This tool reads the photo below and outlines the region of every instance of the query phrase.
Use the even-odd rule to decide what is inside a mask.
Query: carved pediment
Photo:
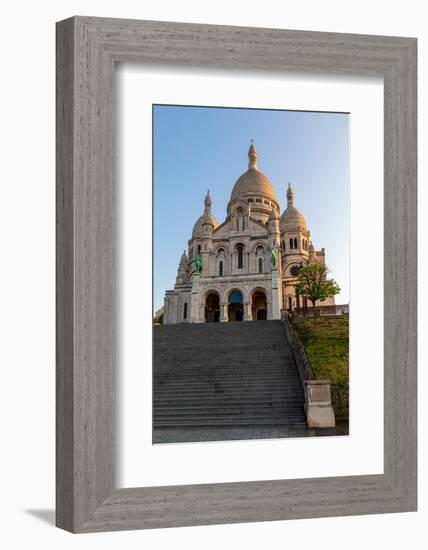
[[[226,220],[225,222],[216,228],[213,232],[213,237],[214,239],[218,239],[227,238],[230,232],[231,228],[230,220]]]
[[[268,226],[250,217],[248,221],[248,229],[240,233],[249,235],[252,238],[256,236],[258,237],[261,236],[268,236]],[[232,221],[229,219],[222,224],[216,228],[213,232],[213,238],[217,240],[218,239],[227,239],[233,237],[235,237],[237,233],[236,229],[232,225]]]
[[[265,224],[251,217],[249,219],[249,230],[253,232],[255,232],[259,234],[264,233],[262,234],[268,235],[268,226]]]

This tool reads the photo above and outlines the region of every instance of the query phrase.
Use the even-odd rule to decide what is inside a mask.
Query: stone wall
[[[322,305],[313,307],[308,305],[308,308],[295,308],[290,315],[294,318],[314,317],[325,316],[336,316],[349,315],[349,304],[343,304],[341,305]],[[289,310],[283,310],[283,314],[287,314]]]

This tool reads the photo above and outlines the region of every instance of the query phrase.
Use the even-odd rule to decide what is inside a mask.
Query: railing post
[[[331,399],[331,392],[330,381],[326,380],[309,380],[305,382],[305,393],[306,397],[305,408],[307,419],[308,427],[313,428],[331,428],[335,427],[335,417]]]

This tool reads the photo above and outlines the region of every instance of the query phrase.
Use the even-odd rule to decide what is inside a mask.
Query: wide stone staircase
[[[226,427],[287,426],[300,429],[306,426],[304,407],[304,393],[291,350],[287,341],[280,321],[255,321],[249,322],[167,325],[154,327],[153,422],[154,428]]]

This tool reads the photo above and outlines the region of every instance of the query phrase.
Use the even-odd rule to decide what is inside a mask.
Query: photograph
[[[349,306],[350,278],[349,113],[155,104],[153,108],[153,427],[153,444],[349,435]]]

